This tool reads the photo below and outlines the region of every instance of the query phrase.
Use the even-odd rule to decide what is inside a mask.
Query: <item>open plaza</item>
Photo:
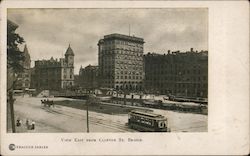
[[[87,132],[87,125],[86,106],[86,100],[82,100],[67,98],[49,98],[49,100],[53,100],[55,104],[54,106],[48,107],[41,104],[41,102],[44,98],[31,97],[25,96],[17,96],[14,107],[15,109],[15,119],[20,119],[23,124],[15,129],[20,133],[24,132],[33,133],[42,133],[65,132],[63,133],[72,132]],[[89,105],[89,132],[138,132],[138,131],[131,129],[127,126],[128,120],[128,112],[135,109],[142,109],[142,107],[128,107],[120,105],[113,105],[101,104],[99,105]],[[171,129],[171,132],[207,132],[207,115],[179,112],[158,109],[148,108],[149,109],[156,113],[164,115],[168,120],[168,125]],[[26,120],[35,121],[35,130],[28,130],[25,124]],[[73,103],[78,106],[72,106]]]

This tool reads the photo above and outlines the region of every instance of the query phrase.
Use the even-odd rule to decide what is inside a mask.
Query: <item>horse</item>
[[[54,104],[53,100],[50,100],[46,99],[48,100],[44,99],[46,100],[41,100],[41,106],[43,104],[45,106],[49,106],[50,108],[51,104],[54,108]]]

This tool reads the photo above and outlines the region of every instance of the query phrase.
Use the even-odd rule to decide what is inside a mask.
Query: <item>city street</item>
[[[86,119],[86,111],[84,110],[67,107],[63,106],[55,105],[55,107],[44,107],[41,103],[42,98],[26,97],[17,97],[14,105],[15,113],[15,118],[21,118],[23,124],[27,119],[35,122],[35,130],[27,130],[26,126],[24,123],[21,127],[17,127],[17,132],[40,133],[67,132],[87,132]],[[170,127],[172,132],[207,132],[207,116],[203,115],[187,113],[182,113],[155,109],[151,109],[155,112],[163,115],[167,117],[169,122]],[[128,114],[117,114],[113,115],[109,114],[99,113],[93,111],[89,111],[89,116],[90,132],[135,132],[137,131],[127,128],[126,124],[128,121]],[[74,101],[74,99],[58,98],[53,98],[54,101],[70,100]]]
[[[87,132],[86,119],[86,111],[57,105],[53,108],[54,107],[45,107],[40,103],[41,98],[17,97],[15,104],[15,119],[20,118],[24,124],[27,119],[35,121],[36,125],[35,130],[26,130],[26,126],[18,127],[17,130],[19,132]],[[125,127],[125,124],[127,116],[114,116],[92,112],[89,112],[90,132],[128,132],[133,131]],[[62,100],[66,98],[53,98],[54,101],[58,100]]]

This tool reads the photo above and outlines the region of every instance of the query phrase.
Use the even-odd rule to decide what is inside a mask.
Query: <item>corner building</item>
[[[41,60],[35,61],[34,74],[35,88],[39,90],[47,89],[50,90],[57,90],[66,89],[72,87],[74,84],[74,55],[73,51],[69,44],[69,46],[65,54],[65,58],[61,58],[58,60],[51,57],[51,59],[47,60]]]
[[[99,75],[99,84],[101,88],[114,88],[117,90],[138,91],[143,89],[144,70],[143,69],[143,48],[144,42],[143,38],[141,38],[119,34],[111,34],[104,36],[104,38],[99,40],[98,45],[98,53]]]

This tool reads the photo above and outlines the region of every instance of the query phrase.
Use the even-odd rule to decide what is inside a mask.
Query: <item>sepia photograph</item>
[[[67,1],[13,0],[9,1],[3,0],[0,7],[1,44],[0,57],[0,138],[0,155],[138,155],[249,155],[249,34],[249,1],[151,1]]]
[[[7,46],[7,81],[7,103],[8,107],[7,118],[7,132],[12,133],[39,133],[90,132],[207,132],[208,100],[208,10],[204,8],[136,9],[124,8],[120,9],[7,9],[7,18],[8,39]]]

